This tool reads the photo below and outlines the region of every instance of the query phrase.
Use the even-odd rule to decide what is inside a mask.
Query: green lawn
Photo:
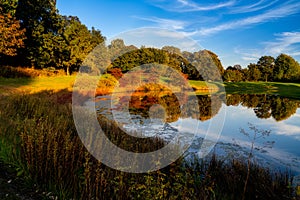
[[[189,80],[189,82],[190,86],[194,89],[196,94],[203,95],[214,93],[219,91],[220,90],[218,86],[218,83],[216,83],[201,81]]]
[[[210,88],[210,91],[215,92],[220,92],[220,87],[225,87],[225,89],[226,93],[231,94],[275,94],[289,98],[300,99],[300,83],[292,83],[270,82],[226,82],[222,83],[216,82],[211,82],[207,83],[203,81],[198,81],[190,80],[189,82],[192,87],[196,90],[196,93],[202,93],[200,92],[206,89],[204,88]]]
[[[225,89],[226,89],[226,93],[233,94],[275,94],[291,98],[300,99],[300,84],[298,83],[290,83],[270,82],[240,82],[236,83],[230,82],[232,83],[224,83]]]

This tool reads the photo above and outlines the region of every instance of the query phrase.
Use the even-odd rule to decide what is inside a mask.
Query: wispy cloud
[[[272,55],[274,55],[282,53],[287,53],[293,56],[295,56],[300,55],[300,52],[298,48],[298,52],[293,46],[296,44],[300,44],[300,32],[282,32],[284,33],[276,34],[277,38],[272,42],[265,42],[265,51]]]
[[[177,12],[181,13],[184,12],[207,11],[216,10],[223,8],[229,7],[234,5],[236,1],[237,0],[230,0],[223,2],[219,3],[202,5],[189,0],[176,0],[174,1],[160,0],[152,1],[151,2],[151,3],[160,8],[168,11]]]
[[[234,51],[237,55],[238,54],[242,55],[242,59],[246,61],[256,61],[263,55],[269,55],[275,57],[277,57],[279,54],[284,53],[293,56],[300,56],[300,52],[298,48],[295,46],[300,44],[300,32],[285,32],[281,33],[275,34],[276,37],[275,37],[274,41],[265,42],[261,43],[262,47],[263,48],[255,49],[245,49],[235,48]]]
[[[201,11],[217,10],[218,9],[231,6],[235,4],[236,1],[235,0],[231,0],[226,2],[216,3],[218,4],[203,5],[197,4],[191,1],[187,0],[177,0],[177,2],[181,4],[181,10],[177,10],[183,12]]]
[[[234,53],[235,53],[242,56],[241,57],[241,58],[246,61],[254,63],[258,61],[258,59],[262,56],[261,52],[262,54],[261,50],[255,49],[242,49],[238,47],[234,48]]]
[[[271,9],[261,14],[238,20],[222,24],[214,27],[208,28],[203,28],[198,31],[198,34],[203,35],[208,35],[215,34],[219,32],[228,30],[237,29],[243,27],[257,24],[267,22],[271,20],[285,17],[299,12],[300,6],[300,2],[294,3],[290,1],[286,3],[277,8]]]
[[[221,15],[230,15],[234,14],[258,11],[260,13],[252,16],[231,21],[228,21],[218,25],[210,27],[204,27],[185,34],[193,35],[197,35],[204,36],[216,34],[220,32],[248,27],[251,27],[258,24],[264,23],[281,18],[287,17],[300,12],[300,2],[293,0],[287,1],[283,3],[279,3],[278,4],[279,0],[269,1],[265,0],[261,0],[253,4],[245,5],[238,5],[242,3],[236,0],[230,0],[216,4],[205,5],[201,5],[189,0],[179,0],[171,1],[161,0],[157,0],[153,2],[157,6],[169,11],[178,12],[204,11],[215,10],[227,7],[227,10]],[[142,20],[154,22],[160,27],[167,28],[171,28],[175,30],[182,30],[191,25],[196,23],[193,19],[189,19],[189,23],[182,21],[170,19],[166,19],[154,17],[147,18],[137,17]]]
[[[237,13],[246,13],[253,12],[268,8],[269,7],[273,5],[279,1],[280,0],[274,0],[270,2],[269,0],[261,0],[253,4],[240,6],[236,6],[232,7],[230,13],[234,14]]]
[[[116,39],[119,38],[123,39],[125,41],[126,45],[134,45],[138,47],[142,46],[160,48],[164,46],[174,46],[179,48],[183,51],[197,51],[201,49],[197,42],[193,40],[188,37],[182,32],[169,29],[165,29],[156,27],[144,27],[142,28],[134,29],[123,33],[118,35],[116,38],[111,38],[110,40]]]
[[[155,23],[158,27],[169,29],[176,30],[181,30],[185,28],[187,24],[186,22],[178,20],[167,19],[163,18],[153,17],[141,17],[133,16],[138,19]]]

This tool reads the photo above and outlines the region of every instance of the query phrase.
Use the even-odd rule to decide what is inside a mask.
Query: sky
[[[179,33],[197,42],[198,45],[205,49],[211,50],[219,56],[224,68],[231,65],[240,64],[244,69],[250,63],[256,63],[261,56],[268,55],[272,56],[276,58],[279,54],[283,53],[293,56],[299,63],[300,59],[300,1],[292,0],[210,0],[203,1],[197,0],[57,0],[57,8],[60,14],[78,16],[82,23],[89,28],[94,27],[100,30],[103,35],[108,39],[127,31],[138,28],[151,27],[171,30]]]

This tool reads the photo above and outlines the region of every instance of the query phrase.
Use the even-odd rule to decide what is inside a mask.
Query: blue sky
[[[93,26],[101,31],[103,35],[109,38],[117,35],[122,32],[137,28],[146,27],[153,27],[170,29],[181,33],[197,41],[201,47],[211,50],[217,54],[225,68],[230,65],[239,64],[245,67],[250,63],[256,63],[259,58],[264,55],[269,55],[276,57],[281,53],[291,54],[299,63],[300,59],[300,2],[295,0],[216,0],[208,0],[204,1],[190,0],[87,0],[57,0],[57,7],[61,14],[78,16],[82,22],[90,28]]]

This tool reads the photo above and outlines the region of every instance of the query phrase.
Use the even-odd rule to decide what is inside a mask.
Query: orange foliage
[[[20,26],[20,22],[13,17],[9,14],[0,14],[0,54],[2,54],[10,56],[15,56],[17,53],[17,49],[20,48],[24,47],[24,43],[23,41],[25,38],[25,29],[21,29]]]

